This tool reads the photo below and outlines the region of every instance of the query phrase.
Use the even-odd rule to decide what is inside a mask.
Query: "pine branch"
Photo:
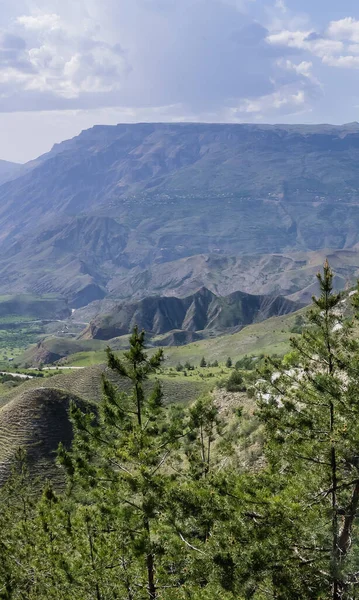
[[[199,554],[205,555],[205,552],[197,548],[191,544],[185,539],[180,531],[178,531],[178,533],[182,541],[190,548],[195,551],[201,553]]]

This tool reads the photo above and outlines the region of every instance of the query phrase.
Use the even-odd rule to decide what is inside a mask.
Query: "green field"
[[[39,297],[28,294],[20,294],[16,295],[0,295],[0,369],[16,364],[19,358],[28,347],[34,344],[46,335],[45,321],[57,320],[70,313],[65,300],[54,295],[50,294]]]
[[[9,366],[12,362],[16,363],[19,358],[24,352],[25,349],[31,345],[36,343],[40,337],[44,335],[43,329],[37,324],[30,324],[14,329],[2,329],[2,323],[0,320],[0,368],[4,368],[5,366]],[[13,359],[10,363],[9,359]]]

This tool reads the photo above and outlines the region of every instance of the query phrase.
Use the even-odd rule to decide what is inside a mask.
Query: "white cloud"
[[[351,17],[347,17],[340,20],[330,22],[327,32],[330,37],[341,40],[348,41],[359,42],[359,21]]]
[[[313,63],[310,61],[302,61],[298,64],[294,63],[287,59],[278,59],[277,64],[280,68],[285,70],[294,72],[304,77],[311,79],[313,78],[312,70],[313,68]]]
[[[8,23],[8,33],[18,36],[24,45],[10,62],[0,50],[0,111],[94,108],[109,106],[132,107],[138,111],[143,107],[181,106],[184,114],[213,115],[214,120],[248,97],[262,97],[273,93],[287,83],[283,74],[280,82],[276,79],[278,54],[276,50],[269,51],[265,39],[268,32],[259,22],[250,17],[250,8],[259,4],[254,0],[139,0],[78,0],[74,3],[69,0],[19,0],[21,12]],[[288,77],[302,80],[303,74],[294,70]],[[13,0],[2,0],[10,5]]]
[[[39,31],[44,30],[50,30],[56,29],[61,27],[61,21],[59,15],[55,14],[39,14],[35,16],[29,15],[24,15],[17,17],[16,21],[26,29],[29,30]]]
[[[332,56],[325,56],[322,62],[330,66],[335,67],[350,69],[359,69],[359,56],[347,55],[345,56],[340,56],[336,57]]]
[[[359,54],[359,43],[357,44],[350,44],[348,47],[348,52],[350,52],[352,54]]]
[[[317,36],[314,30],[300,31],[294,31],[284,30],[276,33],[268,35],[267,40],[268,43],[275,46],[280,46],[307,51],[321,58],[330,55],[339,53],[344,49],[344,45],[341,41],[323,38]]]
[[[312,28],[300,29],[279,27],[280,21],[277,24],[276,30],[272,30],[267,37],[267,42],[270,46],[280,48],[287,48],[319,58],[324,65],[331,67],[345,69],[359,69],[359,20],[352,17],[346,17],[339,20],[331,21],[321,34]],[[292,68],[290,61],[278,61],[278,65],[288,69]],[[301,61],[305,63],[310,61]]]
[[[324,35],[320,35],[313,30],[297,30],[293,31],[287,29],[267,35],[267,43],[273,46],[280,47],[286,47],[309,53],[314,56],[320,58],[323,64],[331,67],[347,69],[355,69],[359,68],[359,21],[349,17],[336,21],[331,21]],[[282,61],[282,67],[290,64]]]
[[[286,114],[301,111],[309,108],[307,95],[304,90],[294,90],[291,85],[271,94],[255,99],[246,99],[232,112],[238,116],[245,114],[250,115],[255,117],[259,115],[267,114],[271,115],[280,114]]]
[[[22,50],[22,63],[27,66],[26,70],[19,68],[19,60],[13,64],[0,66],[0,82],[3,86],[2,97],[11,91],[20,92],[45,93],[69,100],[80,97],[84,93],[108,93],[120,89],[124,79],[129,70],[123,51],[118,44],[112,46],[103,40],[96,39],[96,31],[86,27],[75,35],[57,13],[47,14],[23,15],[18,17],[16,21],[23,31],[22,35],[27,42]],[[29,32],[30,38],[26,38]]]

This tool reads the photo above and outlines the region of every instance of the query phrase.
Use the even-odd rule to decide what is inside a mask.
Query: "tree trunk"
[[[150,526],[149,521],[147,517],[145,517],[144,522],[144,526],[147,534],[148,544],[148,550],[146,558],[147,568],[148,589],[148,593],[150,600],[156,600],[157,596],[157,592],[155,582],[155,565],[154,556],[151,549],[151,541]]]

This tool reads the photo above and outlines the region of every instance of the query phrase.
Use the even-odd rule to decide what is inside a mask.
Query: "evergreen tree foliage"
[[[162,585],[176,585],[178,574],[171,575],[164,571],[161,560],[168,540],[164,538],[163,532],[166,528],[162,520],[165,513],[167,488],[175,476],[170,464],[178,448],[178,441],[183,435],[183,423],[174,416],[169,420],[164,409],[161,385],[157,381],[150,393],[146,393],[144,385],[150,374],[158,369],[164,356],[161,349],[149,358],[145,351],[144,334],[135,328],[130,340],[130,350],[124,354],[124,360],[118,359],[110,349],[107,353],[109,367],[120,376],[131,380],[133,391],[130,395],[119,393],[109,380],[104,379],[104,400],[99,410],[99,416],[85,415],[73,406],[72,414],[75,430],[75,438],[72,451],[66,453],[62,447],[59,455],[68,472],[72,489],[86,490],[86,499],[90,504],[83,515],[85,533],[88,529],[88,542],[91,547],[91,558],[96,579],[95,584],[99,589],[98,598],[107,598],[109,583],[103,580],[106,569],[112,571],[111,576],[117,571],[117,593],[137,598],[138,590],[146,590],[147,597],[151,599],[158,598]]]
[[[252,372],[245,376],[234,369],[230,380],[243,391],[251,381],[251,395],[258,400],[254,423],[260,423],[256,444],[264,445],[257,461],[248,466],[241,456],[242,445],[250,442],[239,420],[243,406],[234,405],[232,411],[218,407],[212,395],[202,396],[189,407],[165,405],[158,373],[163,357],[162,350],[146,352],[144,332],[134,329],[128,351],[120,358],[108,349],[108,375],[103,380],[103,400],[91,414],[71,405],[74,438],[71,450],[59,447],[59,462],[66,471],[66,489],[56,489],[51,482],[32,481],[24,451],[16,453],[11,476],[0,491],[0,599],[7,600],[224,600],[352,600],[359,595],[359,530],[359,343],[358,339],[359,291],[351,297],[355,316],[348,318],[348,297],[333,292],[333,274],[327,262],[318,278],[320,290],[301,332],[295,332],[290,353],[284,357],[258,360],[260,370],[255,378],[252,357],[245,357],[245,364]],[[130,382],[130,393],[120,392],[115,383],[122,377]]]
[[[327,261],[322,274],[318,274],[320,297],[313,298],[314,306],[309,315],[309,322],[301,336],[292,340],[291,364],[269,361],[263,374],[264,380],[257,385],[260,407],[260,415],[265,425],[266,453],[269,464],[271,481],[276,481],[281,509],[295,524],[295,530],[284,530],[285,514],[280,525],[273,528],[270,535],[276,536],[276,531],[287,536],[286,564],[291,563],[291,587],[295,590],[294,579],[307,583],[312,597],[337,599],[352,598],[359,583],[356,560],[356,545],[352,543],[356,532],[359,503],[359,463],[358,459],[359,435],[359,345],[352,322],[345,320],[342,314],[342,295],[333,292],[333,274]],[[284,592],[277,598],[288,598],[288,592]],[[282,562],[282,574],[289,575]],[[286,580],[275,588],[288,586]]]

